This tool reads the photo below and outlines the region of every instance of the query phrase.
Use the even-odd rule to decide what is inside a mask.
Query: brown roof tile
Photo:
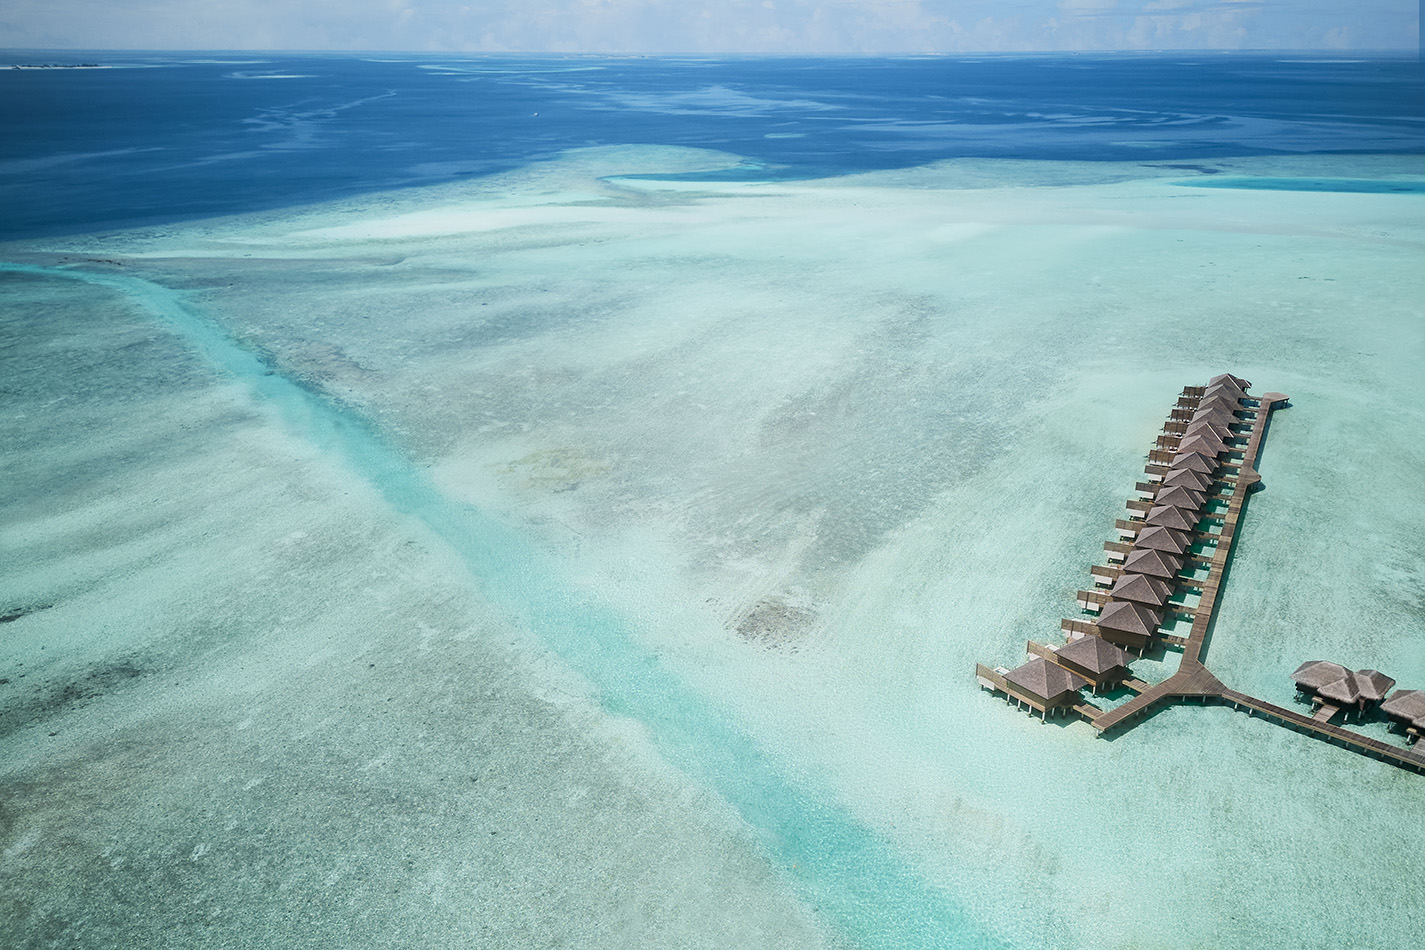
[[[1087,680],[1067,670],[1040,657],[1036,657],[1003,675],[1012,684],[1041,699],[1051,701],[1070,691],[1076,690],[1087,684]]]
[[[1158,492],[1154,499],[1154,506],[1166,505],[1195,512],[1200,511],[1205,503],[1205,496],[1200,492],[1180,486],[1170,486]]]
[[[1190,545],[1190,540],[1186,533],[1159,526],[1150,526],[1140,531],[1133,543],[1134,549],[1147,550],[1154,550],[1182,554]]]
[[[1133,551],[1128,555],[1123,568],[1124,574],[1140,574],[1163,579],[1175,578],[1182,566],[1182,557],[1158,550],[1146,549]]]
[[[1196,452],[1208,456],[1214,457],[1227,450],[1226,444],[1221,440],[1201,434],[1196,434],[1189,437],[1185,437],[1179,444],[1176,450],[1177,454],[1190,454]]]
[[[1177,454],[1170,465],[1170,469],[1184,469],[1210,475],[1214,473],[1220,465],[1214,457],[1200,453]]]
[[[1316,690],[1346,676],[1348,672],[1343,666],[1327,661],[1314,660],[1306,662],[1300,665],[1292,675],[1293,682],[1300,688]]]
[[[1165,476],[1162,483],[1166,487],[1180,486],[1196,491],[1205,492],[1212,486],[1213,480],[1204,474],[1186,469],[1172,469]]]
[[[1425,727],[1425,690],[1402,689],[1394,692],[1381,706],[1382,711],[1393,718],[1410,722],[1418,727]]]
[[[1098,675],[1108,672],[1117,668],[1126,667],[1129,661],[1128,655],[1120,648],[1098,637],[1086,636],[1072,641],[1057,649],[1056,655]]]
[[[1154,608],[1161,608],[1168,600],[1172,590],[1170,585],[1159,579],[1136,573],[1126,573],[1119,576],[1110,590],[1110,596],[1116,600],[1126,601],[1144,604]]]
[[[1097,627],[1106,630],[1114,630],[1151,637],[1160,622],[1159,616],[1153,611],[1139,604],[1122,601],[1114,601],[1105,605],[1096,623]]]
[[[1197,512],[1186,512],[1182,509],[1168,505],[1159,505],[1151,509],[1145,521],[1146,525],[1164,527],[1181,531],[1193,531],[1199,519]]]

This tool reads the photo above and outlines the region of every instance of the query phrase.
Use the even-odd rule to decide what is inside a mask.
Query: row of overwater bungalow
[[[1128,502],[1133,519],[1119,522],[1119,532],[1126,544],[1110,545],[1110,565],[1092,571],[1100,589],[1080,593],[1080,605],[1099,614],[1092,622],[1065,621],[1069,642],[1057,647],[1028,644],[1034,657],[1016,669],[995,669],[992,676],[981,675],[981,683],[991,688],[1003,688],[1011,700],[1048,718],[1072,708],[1085,686],[1102,693],[1118,687],[1128,676],[1129,651],[1140,656],[1152,643],[1160,627],[1169,617],[1192,616],[1192,611],[1172,599],[1182,584],[1195,584],[1181,575],[1185,566],[1207,566],[1191,552],[1201,521],[1217,517],[1208,512],[1209,502],[1220,499],[1218,475],[1224,456],[1243,448],[1235,444],[1247,438],[1233,427],[1244,422],[1237,415],[1251,383],[1226,373],[1210,380],[1189,412],[1175,411],[1152,457],[1160,463],[1150,466],[1149,482],[1138,485],[1141,498]]]
[[[1233,427],[1244,422],[1235,414],[1243,408],[1250,382],[1225,373],[1212,379],[1185,420],[1170,422],[1153,457],[1166,462],[1166,470],[1149,473],[1149,482],[1138,485],[1142,499],[1129,504],[1133,519],[1118,522],[1118,530],[1129,549],[1110,552],[1110,563],[1122,559],[1116,577],[1110,569],[1095,572],[1095,579],[1107,587],[1107,599],[1097,606],[1087,597],[1080,602],[1089,609],[1100,608],[1092,633],[1139,655],[1150,646],[1161,625],[1180,616],[1192,617],[1192,611],[1172,599],[1181,586],[1195,583],[1180,576],[1185,566],[1207,566],[1192,553],[1201,522],[1221,517],[1208,511],[1210,502],[1221,499],[1219,473],[1226,455],[1242,451],[1245,436]]]
[[[1425,731],[1425,690],[1405,689],[1390,691],[1396,683],[1394,679],[1376,670],[1350,670],[1334,662],[1315,660],[1303,663],[1295,672],[1292,678],[1301,697],[1311,702],[1319,718],[1328,719],[1338,711],[1344,711],[1348,718],[1353,710],[1358,719],[1379,712],[1415,742]]]

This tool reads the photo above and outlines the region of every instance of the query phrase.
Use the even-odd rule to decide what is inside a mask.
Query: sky
[[[0,7],[0,47],[42,49],[213,49],[655,53],[662,52],[831,53],[1177,49],[1417,49],[1422,0],[6,0]]]

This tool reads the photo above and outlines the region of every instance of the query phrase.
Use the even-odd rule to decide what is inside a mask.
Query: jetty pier
[[[1062,646],[1027,642],[1028,661],[1013,669],[976,664],[976,679],[982,687],[1044,718],[1079,717],[1103,735],[1124,732],[1166,704],[1225,705],[1323,741],[1425,775],[1425,745],[1416,741],[1425,731],[1425,690],[1399,690],[1385,698],[1395,680],[1375,670],[1350,671],[1326,661],[1309,661],[1296,670],[1298,694],[1313,703],[1310,716],[1229,688],[1207,668],[1204,657],[1236,536],[1250,493],[1262,482],[1256,468],[1273,412],[1288,406],[1288,396],[1274,391],[1252,396],[1250,381],[1225,373],[1201,386],[1184,387],[1148,454],[1143,478],[1126,504],[1126,517],[1115,521],[1116,539],[1104,544],[1107,563],[1091,567],[1092,586],[1075,595],[1082,615],[1061,621]],[[1152,685],[1132,677],[1131,660],[1158,649],[1181,650],[1177,671]],[[1344,727],[1353,710],[1360,718],[1378,711],[1400,726],[1411,746],[1398,746]],[[1125,689],[1134,695],[1112,708],[1093,704],[1092,695]]]

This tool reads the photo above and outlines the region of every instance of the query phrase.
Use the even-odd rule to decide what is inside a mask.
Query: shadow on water
[[[550,649],[595,686],[606,711],[645,723],[661,754],[679,768],[723,796],[747,822],[774,864],[818,913],[861,946],[893,949],[1004,947],[1005,941],[983,930],[949,894],[926,881],[896,855],[890,844],[863,826],[823,790],[789,782],[759,747],[634,641],[622,618],[567,578],[561,567],[511,528],[473,507],[452,501],[354,411],[272,370],[259,356],[235,343],[219,328],[191,310],[180,293],[139,278],[15,264],[0,264],[0,270],[88,282],[126,294],[171,328],[224,373],[244,383],[256,402],[275,412],[289,430],[368,482],[393,509],[417,519],[458,553],[487,596],[532,629]]]

